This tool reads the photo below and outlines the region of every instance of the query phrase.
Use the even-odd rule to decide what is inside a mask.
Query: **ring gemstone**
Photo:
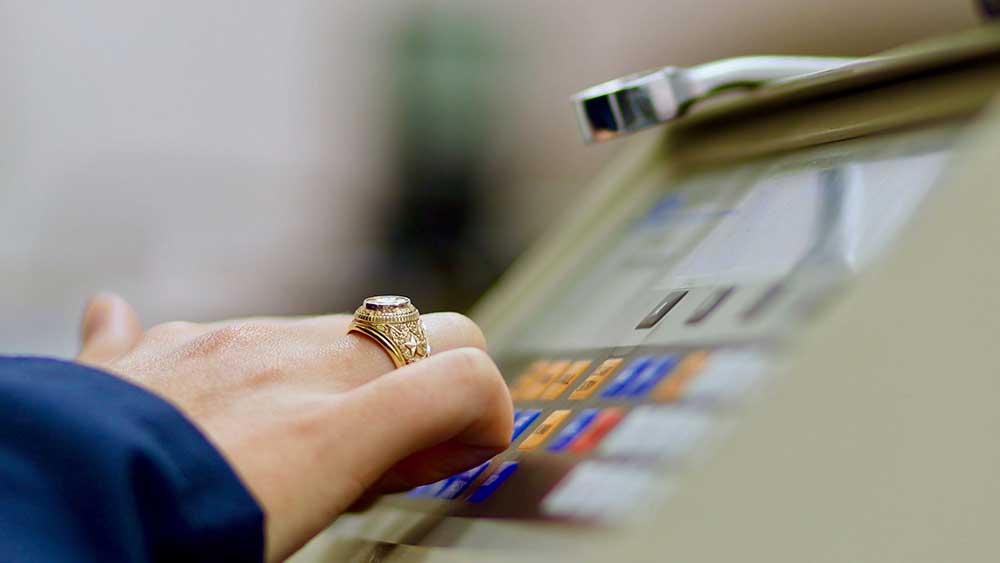
[[[347,332],[357,332],[367,336],[383,347],[398,368],[429,356],[430,348],[425,329],[418,310],[414,307],[409,298],[395,295],[382,295],[366,298],[356,311]]]
[[[383,295],[366,298],[364,301],[365,308],[372,310],[378,310],[402,307],[410,304],[410,300],[406,297],[393,295]]]

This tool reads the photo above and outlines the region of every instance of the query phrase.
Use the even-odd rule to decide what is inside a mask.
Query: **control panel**
[[[963,561],[995,559],[995,522],[1000,501],[991,485],[1000,457],[995,447],[997,389],[992,348],[1000,327],[995,218],[1000,211],[991,173],[1000,141],[1000,115],[984,118],[983,109],[1000,88],[1000,33],[987,29],[932,44],[830,67],[801,82],[783,79],[756,86],[733,101],[713,96],[674,113],[661,138],[636,136],[612,172],[597,179],[585,197],[565,204],[566,219],[506,276],[475,312],[515,401],[511,446],[493,459],[448,478],[382,499],[362,513],[345,515],[297,556],[295,561],[769,561]],[[612,109],[644,104],[643,89],[626,80],[588,94],[629,98]],[[661,115],[630,128],[606,119],[590,130],[595,142],[664,121]]]
[[[546,520],[582,526],[617,526],[644,514],[644,507],[664,504],[683,477],[739,419],[739,413],[765,385],[795,334],[823,302],[877,260],[931,192],[943,170],[960,127],[951,125],[927,130],[835,145],[787,156],[694,175],[676,185],[664,184],[655,198],[549,294],[541,298],[537,313],[526,317],[514,337],[498,353],[516,408],[511,448],[488,463],[417,489],[392,502],[463,518],[501,518]]]

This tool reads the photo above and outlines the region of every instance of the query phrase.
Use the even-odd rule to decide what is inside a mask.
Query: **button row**
[[[586,409],[579,414],[557,434],[556,430],[573,414],[571,410],[558,410],[551,413],[517,448],[521,451],[530,451],[538,448],[551,436],[556,436],[545,449],[553,453],[568,452],[579,454],[587,453],[599,444],[623,418],[623,412],[617,408],[602,409]],[[492,460],[469,470],[431,484],[419,486],[411,490],[407,496],[421,498],[433,498],[445,500],[458,500],[479,477],[485,473],[491,464]],[[467,502],[476,503],[486,501],[518,467],[517,461],[505,461],[469,495]],[[541,414],[540,410],[516,410],[512,441],[517,439]]]
[[[606,380],[610,380],[599,396],[605,399],[638,399],[650,395],[654,400],[671,401],[678,399],[687,385],[704,367],[709,359],[706,351],[696,351],[684,355],[670,354],[658,357],[645,356],[634,359],[623,370],[617,371],[624,362],[624,358],[610,358],[598,365],[568,396],[568,400],[584,400],[590,398]],[[556,400],[577,381],[591,365],[591,360],[572,361],[568,360],[547,361],[539,360],[531,364],[512,386],[511,395],[516,400]]]
[[[716,289],[701,303],[697,307],[683,323],[690,326],[700,324],[722,307],[737,290],[736,286],[729,286]],[[682,289],[671,291],[635,326],[635,330],[648,330],[653,328],[684,299],[689,295],[690,291]],[[750,306],[741,312],[740,319],[745,322],[754,320],[777,301],[784,289],[784,284],[775,284],[767,289],[752,302]]]
[[[613,373],[618,369],[623,362],[623,358],[612,358],[605,361],[596,368],[593,373],[586,378],[569,396],[569,400],[583,400],[589,398],[604,381]]]
[[[624,416],[623,410],[617,408],[597,409],[591,408],[582,411],[557,433],[558,428],[572,415],[572,410],[564,409],[554,411],[530,434],[521,443],[517,449],[521,451],[532,451],[543,445],[549,438],[553,437],[545,449],[554,453],[569,452],[579,454],[587,453],[598,444]],[[515,424],[514,441],[540,415],[541,410],[534,410],[517,411],[515,415]]]
[[[696,406],[632,405],[628,403],[610,407],[555,410],[543,417],[543,409],[515,409],[511,441],[521,453],[543,449],[549,453],[584,455],[596,450],[601,461],[583,460],[545,501],[548,515],[590,518],[607,518],[623,501],[610,502],[597,496],[582,497],[596,481],[622,477],[637,460],[646,472],[657,462],[677,463],[686,460],[705,439],[714,419],[713,413]],[[757,351],[735,349],[677,355],[645,356],[633,359],[626,365],[621,357],[610,359],[597,366],[570,396],[595,393],[607,381],[600,396],[608,398],[650,396],[659,401],[672,401],[683,395],[695,405],[710,403],[724,404],[742,397],[771,364],[768,358]],[[432,484],[421,486],[410,491],[409,496],[455,501],[465,497],[468,503],[485,502],[518,470],[518,461],[490,461]],[[624,485],[604,488],[610,491],[631,491],[630,498],[644,497],[645,486],[630,489]],[[543,366],[531,368],[549,374],[551,362],[537,362]],[[565,371],[576,362],[560,361]],[[585,369],[572,376],[577,380]]]
[[[459,500],[463,495],[476,480],[487,471],[492,462],[492,460],[464,472],[431,484],[419,486],[411,490],[406,496],[417,498],[434,498],[444,500]],[[465,500],[470,503],[481,503],[488,499],[517,469],[519,465],[517,461],[506,461],[499,464],[495,471],[479,484]]]

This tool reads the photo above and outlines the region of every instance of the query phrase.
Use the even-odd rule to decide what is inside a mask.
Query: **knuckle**
[[[503,379],[497,367],[490,356],[482,349],[469,347],[457,349],[450,352],[454,376],[458,378],[464,386],[476,389],[480,393],[491,395],[500,387],[506,389]]]
[[[193,348],[206,352],[213,351],[229,347],[244,338],[242,328],[231,326],[224,327],[212,330],[197,338],[193,344]]]
[[[183,336],[192,333],[197,329],[197,324],[185,321],[172,321],[159,324],[152,327],[146,332],[147,336],[154,339],[177,337]]]
[[[315,401],[311,403],[300,404],[296,413],[289,418],[289,431],[298,438],[311,438],[329,432],[330,418],[328,406],[319,401]]]
[[[454,349],[449,355],[449,359],[457,373],[469,374],[473,377],[478,377],[480,374],[488,372],[493,363],[486,352],[478,348],[468,347]]]
[[[245,378],[244,382],[247,387],[261,389],[286,380],[287,376],[284,370],[277,368],[269,368],[265,367],[250,372]]]
[[[485,350],[486,348],[486,339],[480,327],[470,318],[462,314],[454,312],[442,313],[447,324],[467,342],[469,346]]]
[[[192,341],[189,347],[189,354],[194,355],[208,355],[231,349],[249,346],[266,339],[271,329],[260,323],[245,323],[224,326],[204,333]]]

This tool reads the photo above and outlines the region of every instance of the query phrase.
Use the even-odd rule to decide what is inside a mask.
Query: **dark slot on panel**
[[[703,321],[723,304],[735,291],[736,287],[727,287],[717,291],[707,300],[698,307],[695,311],[685,322],[689,325],[697,324]]]
[[[742,319],[744,322],[753,320],[758,317],[773,304],[784,291],[784,285],[778,282],[769,288],[747,309],[742,313]]]
[[[636,326],[636,330],[648,329],[653,327],[688,294],[688,290],[677,290],[670,293]]]

